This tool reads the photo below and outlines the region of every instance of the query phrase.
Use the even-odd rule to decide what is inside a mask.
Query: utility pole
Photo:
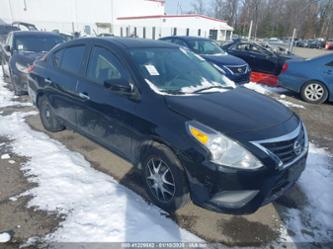
[[[252,35],[252,34],[253,20],[251,20],[249,31],[248,36],[248,40],[250,40]]]
[[[297,31],[295,27],[293,30],[292,38],[289,45],[289,51],[292,52],[293,52],[294,45],[294,41],[296,36],[296,33]]]

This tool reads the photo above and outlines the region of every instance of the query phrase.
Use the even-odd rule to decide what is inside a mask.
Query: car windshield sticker
[[[158,71],[154,65],[148,64],[150,65],[145,65],[145,66],[147,70],[151,76],[158,76],[160,75]]]
[[[18,50],[23,50],[24,48],[25,47],[21,44],[18,45]]]

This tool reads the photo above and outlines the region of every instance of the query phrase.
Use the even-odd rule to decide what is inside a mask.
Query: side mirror
[[[106,80],[104,83],[104,87],[115,93],[117,93],[123,95],[133,95],[134,93],[134,85],[130,83],[123,79],[115,80]]]
[[[11,52],[11,47],[9,45],[5,45],[4,48],[5,51],[10,52]]]

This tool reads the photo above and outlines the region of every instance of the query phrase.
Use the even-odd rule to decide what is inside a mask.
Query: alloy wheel
[[[304,93],[305,97],[312,101],[317,101],[323,98],[323,97],[325,93],[325,89],[321,85],[316,83],[311,83],[313,84],[309,84],[304,90]]]
[[[150,190],[154,196],[158,201],[166,203],[170,201],[174,198],[176,189],[175,187],[175,183],[173,175],[168,165],[160,159],[152,158],[147,162],[146,169],[146,181]]]

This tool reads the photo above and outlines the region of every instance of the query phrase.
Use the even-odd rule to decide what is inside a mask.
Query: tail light
[[[288,69],[289,65],[286,63],[285,63],[282,68],[282,71],[280,72],[285,73]]]
[[[27,68],[27,72],[30,73],[34,70],[35,66],[34,64],[32,65],[31,65]]]

